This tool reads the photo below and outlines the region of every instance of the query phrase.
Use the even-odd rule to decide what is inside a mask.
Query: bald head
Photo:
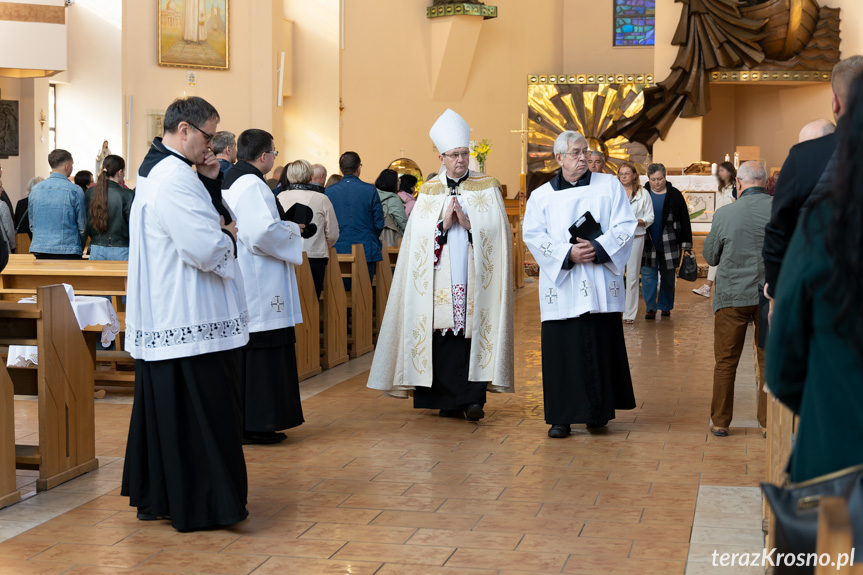
[[[752,187],[765,187],[767,180],[767,176],[765,168],[760,162],[752,161],[748,161],[741,164],[737,172],[737,177],[741,183],[740,192]]]
[[[319,185],[324,186],[326,182],[327,178],[327,170],[323,165],[319,164],[313,164],[312,167],[313,174],[312,177],[311,182]]]
[[[798,137],[798,143],[807,141],[819,138],[835,132],[836,127],[831,121],[824,119],[818,119],[806,124],[801,130]]]
[[[863,76],[863,56],[859,55],[854,55],[841,61],[833,68],[832,75],[833,105],[834,118],[838,119],[845,111],[846,104],[851,85],[857,77]]]

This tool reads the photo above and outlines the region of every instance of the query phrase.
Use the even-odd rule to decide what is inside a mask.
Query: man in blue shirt
[[[339,254],[350,254],[353,244],[363,244],[370,277],[374,277],[375,262],[382,261],[381,241],[379,237],[384,227],[385,220],[379,195],[374,185],[366,183],[360,180],[362,164],[359,155],[355,152],[350,151],[343,153],[339,160],[339,166],[344,178],[339,182],[327,188],[325,193],[333,205],[339,225],[340,235],[335,247]]]
[[[30,250],[36,258],[53,259],[81,259],[86,238],[87,221],[84,194],[81,188],[69,180],[73,170],[73,158],[67,150],[55,149],[48,155],[48,162],[52,171],[49,177],[32,188],[29,198],[29,223],[33,235]]]
[[[220,167],[220,171],[224,176],[237,161],[237,151],[236,138],[234,134],[228,131],[219,131],[214,135],[212,151],[218,160]]]

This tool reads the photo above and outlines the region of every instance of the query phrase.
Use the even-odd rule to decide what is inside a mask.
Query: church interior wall
[[[614,11],[613,0],[593,0],[589,3],[582,0],[563,0],[562,34],[564,62],[562,70],[550,70],[543,68],[534,72],[539,73],[593,74],[626,73],[635,73],[639,74],[652,73],[654,69],[654,46],[634,47],[613,47],[614,27]]]
[[[473,140],[490,139],[493,147],[485,170],[506,184],[511,197],[517,192],[521,159],[519,137],[510,131],[519,128],[521,114],[526,111],[527,77],[532,72],[561,70],[563,66],[562,26],[549,24],[562,21],[563,1],[523,2],[519,0],[496,0],[500,16],[483,23],[464,94],[460,100],[437,101],[432,98],[430,78],[429,29],[425,12],[427,0],[407,0],[396,3],[384,0],[345,3],[345,49],[342,54],[342,93],[344,108],[342,116],[341,150],[356,150],[363,159],[365,180],[374,180],[378,172],[402,154],[417,161],[424,174],[440,164],[427,132],[435,120],[448,106],[466,118],[472,129]]]

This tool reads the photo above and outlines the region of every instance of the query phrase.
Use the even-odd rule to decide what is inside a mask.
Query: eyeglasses
[[[576,158],[580,156],[587,158],[590,151],[590,148],[584,148],[582,149],[576,149],[566,152],[560,155],[571,157],[572,158]]]
[[[212,135],[206,132],[194,124],[190,122],[187,122],[188,124],[207,137],[207,142],[208,144],[213,142],[214,140],[214,135]]]
[[[470,156],[470,152],[468,151],[464,151],[460,152],[454,152],[442,154],[446,157],[451,159],[466,158]]]
[[[269,152],[265,152],[264,154],[269,153],[273,154],[274,159],[275,158],[278,157],[279,153],[279,151],[277,150],[270,150]]]

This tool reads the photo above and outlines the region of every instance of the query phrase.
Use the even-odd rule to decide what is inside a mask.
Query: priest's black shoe
[[[465,411],[465,416],[468,421],[476,422],[483,418],[485,415],[481,404],[470,404]]]
[[[139,507],[137,513],[137,519],[144,521],[154,521],[162,519],[171,520],[170,516],[159,516],[152,513],[151,508],[148,507],[144,508]]]
[[[586,425],[588,429],[598,430],[599,429],[606,428],[608,423],[607,421],[600,421],[602,422],[598,422]]]
[[[570,436],[571,432],[571,424],[567,424],[563,425],[552,425],[547,435],[551,438],[565,438]]]
[[[252,432],[244,431],[243,438],[243,445],[258,444],[271,444],[278,443],[287,439],[287,437],[284,433],[278,432]]]
[[[441,409],[439,413],[440,417],[455,418],[464,418],[464,410],[451,410]]]

